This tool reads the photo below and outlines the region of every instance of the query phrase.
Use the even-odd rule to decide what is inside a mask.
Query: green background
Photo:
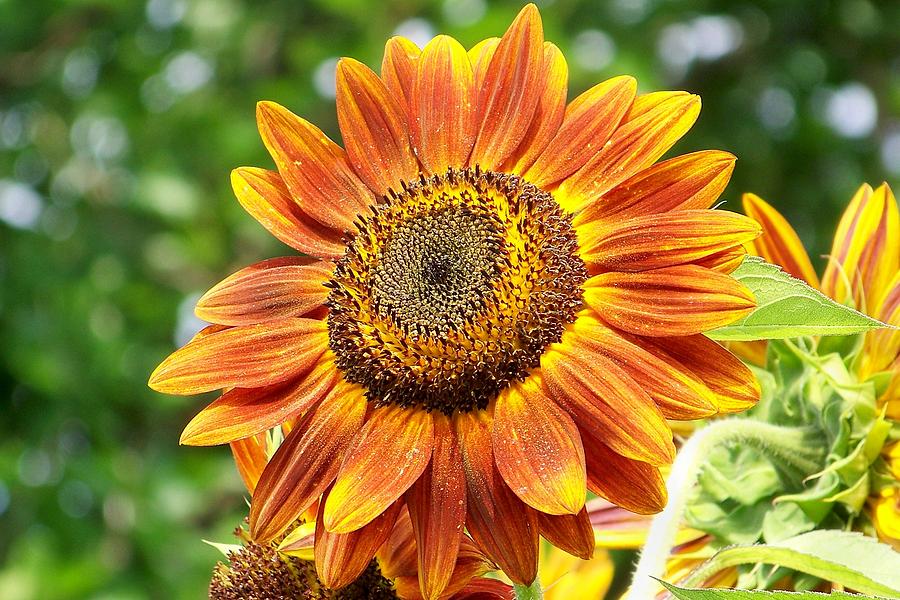
[[[277,100],[339,139],[332,96],[334,58],[346,54],[378,67],[384,41],[396,31],[424,39],[436,32],[450,33],[467,45],[503,32],[521,4],[475,0],[371,2],[362,0],[273,1],[225,0],[73,1],[0,0],[0,598],[202,598],[217,553],[200,538],[224,541],[245,512],[244,495],[226,449],[179,448],[179,430],[207,399],[168,397],[148,390],[145,381],[154,366],[201,325],[190,314],[200,292],[242,265],[289,252],[240,209],[229,188],[228,173],[235,165],[272,165],[255,131],[254,104],[259,99]],[[898,181],[900,169],[900,2],[859,0],[771,1],[710,0],[555,1],[541,3],[546,35],[563,49],[570,63],[570,97],[608,76],[626,73],[638,77],[641,90],[684,89],[701,94],[704,107],[698,123],[675,150],[726,149],[740,157],[724,206],[738,211],[741,192],[754,191],[776,204],[795,224],[816,257],[826,252],[840,211],[860,182]]]

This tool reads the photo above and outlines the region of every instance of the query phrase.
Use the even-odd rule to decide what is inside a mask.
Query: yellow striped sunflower
[[[273,235],[307,256],[272,259],[243,269],[212,288],[198,303],[197,314],[212,324],[158,366],[149,383],[157,391],[186,395],[221,389],[225,392],[187,425],[181,442],[196,445],[223,444],[260,433],[291,417],[298,422],[262,473],[251,507],[250,525],[254,540],[272,540],[320,498],[324,530],[340,535],[380,528],[398,502],[407,504],[419,547],[422,596],[437,599],[448,583],[464,532],[517,583],[529,584],[536,576],[539,535],[576,554],[590,554],[594,543],[584,506],[586,489],[639,512],[659,511],[667,499],[659,467],[671,463],[675,451],[667,419],[693,419],[747,408],[757,400],[760,388],[744,364],[701,332],[732,322],[754,308],[752,294],[728,275],[760,228],[751,218],[711,208],[730,177],[735,157],[709,150],[654,163],[691,127],[700,110],[699,97],[683,92],[637,94],[634,78],[613,77],[567,103],[567,66],[560,49],[545,41],[537,7],[528,4],[501,38],[486,39],[468,51],[450,37],[438,36],[421,49],[402,37],[388,40],[380,76],[361,63],[345,57],[337,65],[337,112],[343,148],[310,123],[270,101],[258,105],[259,131],[278,169],[238,168],[231,175],[238,201]]]

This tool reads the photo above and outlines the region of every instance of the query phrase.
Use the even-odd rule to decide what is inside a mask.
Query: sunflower
[[[828,263],[821,278],[817,276],[810,259],[797,234],[786,219],[772,206],[756,195],[746,194],[743,199],[745,212],[761,224],[764,234],[750,244],[751,251],[784,268],[786,272],[804,280],[838,302],[848,303],[887,324],[900,325],[900,212],[891,188],[885,183],[875,189],[864,183],[856,192],[843,214],[836,230]],[[900,332],[896,329],[879,329],[865,334],[858,357],[853,362],[858,380],[863,381],[884,374],[888,380],[877,402],[891,420],[900,422]],[[880,485],[874,486],[868,505],[875,530],[883,541],[900,548],[900,441],[883,447]],[[752,355],[759,356],[758,345],[750,347]]]
[[[690,419],[749,408],[759,397],[758,383],[740,360],[701,333],[747,314],[755,304],[749,291],[729,276],[760,229],[754,220],[710,208],[729,180],[735,157],[720,151],[698,152],[653,164],[694,124],[700,99],[682,91],[636,95],[635,79],[621,76],[599,84],[567,103],[567,65],[558,47],[544,41],[539,12],[528,4],[500,39],[487,39],[467,51],[451,37],[438,36],[421,49],[402,37],[388,40],[380,76],[354,59],[337,63],[337,112],[344,148],[313,125],[271,101],[258,104],[258,130],[278,169],[238,168],[231,176],[238,201],[274,235],[306,256],[267,260],[233,274],[200,298],[196,314],[213,324],[164,361],[151,376],[150,386],[163,393],[192,394],[221,389],[225,392],[187,425],[181,442],[194,445],[222,444],[254,435],[290,418],[297,423],[264,469],[253,497],[249,523],[254,540],[272,540],[320,498],[325,532],[364,538],[384,526],[399,501],[408,507],[418,545],[422,595],[436,599],[447,586],[464,532],[517,583],[529,584],[536,576],[539,535],[577,555],[589,555],[594,545],[584,506],[587,489],[638,512],[659,512],[667,498],[659,467],[672,461],[675,449],[666,419]]]

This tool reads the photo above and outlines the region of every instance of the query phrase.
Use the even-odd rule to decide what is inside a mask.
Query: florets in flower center
[[[573,321],[581,303],[581,287],[587,276],[570,220],[551,195],[511,175],[451,169],[446,173],[403,185],[403,191],[385,196],[358,224],[358,231],[334,271],[329,299],[329,333],[331,346],[346,379],[364,385],[369,400],[378,404],[394,403],[452,412],[483,408],[511,381],[523,378],[539,364],[540,355],[549,344],[559,341],[565,325]]]

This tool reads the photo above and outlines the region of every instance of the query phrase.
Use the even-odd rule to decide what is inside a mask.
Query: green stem
[[[543,600],[543,594],[539,579],[536,578],[534,582],[530,586],[526,586],[519,584],[514,584],[515,596],[516,600]]]
[[[816,434],[815,430],[779,426],[744,418],[733,418],[715,422],[693,434],[679,451],[667,481],[669,499],[666,508],[653,519],[648,534],[647,541],[640,555],[627,600],[644,600],[655,597],[661,588],[654,578],[663,579],[667,561],[680,528],[690,492],[709,453],[718,445],[744,443],[806,475],[812,474],[820,470],[824,455],[819,444],[813,438]]]

